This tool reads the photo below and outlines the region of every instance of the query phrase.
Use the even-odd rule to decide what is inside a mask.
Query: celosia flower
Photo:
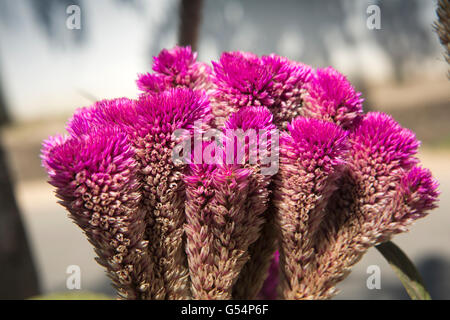
[[[275,192],[276,222],[279,229],[280,257],[280,270],[283,274],[281,285],[281,289],[284,299],[298,299],[309,294],[309,288],[305,286],[302,280],[309,271],[314,258],[314,245],[313,241],[323,217],[323,210],[336,186],[336,181],[341,173],[345,155],[348,148],[347,139],[347,133],[337,125],[326,121],[308,118],[298,117],[288,127],[290,134],[281,135],[280,144],[280,172],[275,178]]]
[[[312,80],[307,83],[304,98],[304,106],[301,110],[301,114],[305,116],[334,122],[346,128],[350,128],[357,117],[362,114],[362,107],[363,99],[360,98],[361,93],[357,92],[346,78],[333,68],[330,67],[316,70]]]
[[[265,106],[273,113],[275,125],[282,127],[297,114],[302,104],[301,97],[301,91],[304,85],[310,79],[311,68],[301,64],[292,62],[287,59],[272,55],[261,58],[249,53],[237,52],[223,53],[219,62],[213,62],[214,69],[213,80],[214,85],[213,102],[213,112],[216,117],[216,125],[221,126],[227,117],[238,109],[245,106]]]
[[[119,99],[100,101],[90,108],[85,108],[78,111],[68,124],[68,131],[74,136],[81,135],[103,127],[115,127],[127,134],[130,146],[135,150],[134,158],[138,165],[136,173],[142,195],[141,205],[146,213],[146,221],[147,235],[150,242],[149,251],[154,260],[156,281],[160,281],[161,285],[165,292],[165,297],[169,299],[183,299],[189,297],[189,288],[187,262],[184,252],[183,236],[184,210],[184,190],[182,179],[183,166],[176,167],[172,161],[172,152],[176,142],[171,138],[174,131],[178,129],[193,130],[196,120],[207,124],[210,120],[210,110],[206,96],[200,91],[179,88],[142,96],[137,102],[123,98]]]
[[[170,50],[163,49],[156,58],[154,57],[153,69],[156,73],[152,74],[148,73],[139,75],[137,83],[139,89],[147,93],[156,92],[160,92],[170,88],[181,87],[189,88],[195,90],[207,90],[210,86],[210,82],[209,78],[211,73],[211,69],[208,65],[196,61],[197,57],[197,53],[192,51],[190,47],[179,47],[177,46]]]
[[[186,252],[188,257],[191,282],[191,289],[194,299],[231,299],[233,286],[242,268],[249,258],[248,251],[248,246],[257,239],[263,220],[261,216],[265,209],[264,203],[255,203],[248,198],[252,187],[248,182],[252,172],[248,169],[241,169],[235,166],[226,167],[222,166],[213,168],[193,165],[191,173],[185,177],[186,191],[186,225],[187,245]]]
[[[348,158],[348,168],[339,183],[339,189],[330,199],[316,245],[317,255],[314,268],[316,272],[310,273],[311,278],[305,279],[305,284],[309,286],[308,298],[330,298],[335,292],[335,284],[345,278],[351,268],[370,247],[387,240],[395,233],[406,231],[408,226],[417,219],[426,215],[428,211],[436,206],[438,193],[436,181],[432,179],[430,172],[416,166],[418,160],[414,157],[419,143],[412,132],[403,128],[390,117],[384,114],[374,112],[365,115],[348,137],[352,147]]]
[[[391,171],[401,169],[408,169],[414,164],[418,162],[418,159],[414,157],[420,144],[413,132],[400,126],[393,118],[383,113],[375,112],[370,112],[359,122],[351,134],[351,139],[353,142],[352,151],[354,166],[359,170],[370,173],[374,176],[379,174],[381,169],[383,174],[387,175]],[[378,166],[369,172],[368,159],[373,159]]]
[[[265,107],[244,107],[237,112],[232,114],[229,118],[225,124],[225,130],[229,129],[233,130],[238,129],[246,130],[250,129],[257,130],[265,130],[267,131],[276,130],[276,127],[273,123],[273,116],[269,110]]]
[[[66,207],[75,223],[82,228],[93,245],[98,256],[97,262],[104,266],[118,291],[120,297],[130,299],[152,299],[157,297],[162,288],[154,287],[153,265],[147,250],[148,242],[145,232],[145,212],[139,209],[140,194],[138,192],[139,184],[135,177],[137,165],[133,158],[134,153],[128,144],[126,135],[110,128],[96,130],[87,135],[52,139],[44,143],[43,154],[43,163],[49,174],[51,184],[56,187],[57,197],[61,199],[61,204]]]
[[[271,95],[274,99],[274,103],[270,109],[274,115],[274,123],[281,128],[286,129],[288,123],[301,114],[303,106],[303,96],[306,84],[311,81],[312,75],[312,68],[304,64],[291,61],[286,58],[274,54],[262,57],[263,62],[271,71],[272,76]]]
[[[193,130],[195,121],[209,123],[209,104],[204,94],[186,89],[172,89],[157,95],[150,95],[142,96],[136,106],[139,116],[133,128],[138,135],[133,140],[133,145],[136,150],[136,157],[141,169],[139,175],[143,185],[143,200],[148,213],[147,224],[149,235],[151,253],[157,261],[156,266],[164,281],[167,299],[184,299],[189,297],[189,283],[187,261],[184,249],[183,236],[183,225],[185,221],[185,194],[182,176],[184,165],[177,166],[173,163],[172,156],[173,149],[176,143],[172,138],[172,134],[178,129]]]
[[[125,98],[99,101],[90,107],[77,110],[67,126],[68,136],[55,136],[44,142],[42,159],[56,193],[74,221],[83,229],[122,299],[252,299],[258,296],[273,299],[279,294],[286,299],[331,298],[336,284],[343,279],[368,248],[389,239],[392,235],[406,231],[410,225],[436,207],[439,187],[429,170],[422,168],[415,156],[419,143],[412,132],[403,128],[390,117],[381,113],[362,114],[362,99],[344,76],[332,68],[320,69],[315,72],[308,66],[274,55],[259,57],[251,53],[239,52],[224,53],[214,65],[214,75],[207,65],[196,61],[197,56],[188,46],[162,51],[154,60],[153,72],[138,76],[138,87],[144,92],[136,101]],[[179,162],[176,154],[180,145],[190,150],[194,144],[194,153],[182,157],[190,163]],[[278,129],[287,129],[282,135],[278,146]],[[271,258],[278,245],[280,257]],[[216,129],[208,131],[213,119]],[[279,271],[280,287],[276,289]]]
[[[273,116],[269,110],[265,107],[243,107],[237,112],[231,115],[225,123],[224,130],[227,138],[224,143],[226,149],[227,143],[233,143],[234,152],[245,152],[244,162],[246,166],[253,169],[253,173],[251,177],[251,184],[259,186],[254,196],[250,197],[261,198],[261,201],[267,201],[267,197],[270,192],[270,184],[272,180],[272,176],[263,169],[267,163],[274,161],[278,162],[278,134],[276,126],[273,123]],[[249,247],[250,260],[245,264],[233,289],[233,299],[255,299],[264,282],[270,263],[272,255],[276,247],[276,242],[275,229],[273,225],[273,213],[271,209],[264,212],[264,223],[258,240]],[[272,160],[261,158],[265,156],[263,151],[268,151]],[[242,134],[241,139],[234,141],[234,135],[238,137],[240,132]],[[253,163],[250,160],[251,156],[257,160]],[[237,145],[239,141],[243,144],[239,148]],[[256,134],[252,137],[251,130]],[[248,136],[248,141],[243,137]]]
[[[260,170],[261,162],[248,165],[252,144],[257,148],[262,147],[269,151],[273,151],[270,141],[261,139],[260,132],[270,135],[275,129],[270,111],[263,107],[247,107],[232,115],[224,128],[224,132],[239,130],[244,133],[254,129],[256,136],[250,138],[243,148],[231,148],[233,152],[237,151],[246,152],[245,165],[240,165],[235,156],[232,163],[227,163],[227,157],[223,155],[224,165],[191,165],[191,171],[185,178],[187,195],[186,216],[187,251],[194,298],[201,299],[230,299],[243,294],[247,297],[242,291],[258,293],[264,280],[263,276],[268,267],[254,264],[262,260],[255,254],[260,254],[265,259],[266,252],[257,252],[251,247],[260,236],[262,225],[265,221],[265,214],[269,199],[268,187],[272,177],[262,175]],[[227,136],[223,142],[223,147],[219,152],[224,152],[230,144],[234,144],[234,137]],[[262,283],[250,283],[252,277]],[[238,279],[239,274],[244,277]],[[256,285],[256,289],[251,287]]]

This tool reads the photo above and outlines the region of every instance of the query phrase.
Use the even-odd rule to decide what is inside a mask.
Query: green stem
[[[402,283],[408,294],[413,300],[431,300],[431,298],[418,271],[414,265],[404,252],[396,245],[392,241],[388,241],[376,246],[378,250],[389,263]]]

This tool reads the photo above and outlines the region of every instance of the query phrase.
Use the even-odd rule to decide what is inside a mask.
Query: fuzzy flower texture
[[[211,66],[197,61],[197,55],[188,47],[177,47],[162,51],[154,60],[153,72],[138,75],[137,86],[141,92],[136,99],[120,98],[96,102],[91,106],[78,109],[67,124],[67,134],[51,137],[43,143],[42,160],[60,203],[67,209],[70,217],[83,231],[94,248],[98,263],[105,268],[120,299],[329,299],[337,293],[336,285],[348,275],[351,268],[369,248],[390,239],[393,235],[407,231],[412,223],[428,214],[438,204],[438,184],[429,171],[421,166],[416,155],[419,143],[413,132],[400,126],[390,115],[377,112],[362,113],[363,99],[345,77],[333,68],[317,69],[276,55],[260,56],[245,52],[226,52]],[[208,132],[225,133],[230,130],[265,132],[248,142],[243,160],[226,161],[225,150],[235,142],[227,137],[221,141],[206,138]],[[264,174],[265,160],[249,161],[255,155],[249,145],[276,156],[276,170],[270,174]],[[200,152],[200,161],[179,161],[173,157],[181,141],[191,141],[183,145]],[[203,139],[182,139],[203,134]]]

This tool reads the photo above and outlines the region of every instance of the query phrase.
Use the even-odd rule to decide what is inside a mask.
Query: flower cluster
[[[211,67],[197,60],[197,55],[188,47],[177,47],[162,51],[154,60],[153,73],[139,74],[137,84],[141,92],[136,99],[121,98],[100,101],[89,107],[78,109],[68,123],[66,136],[51,137],[43,143],[42,159],[57,196],[74,221],[84,232],[96,251],[98,263],[105,268],[121,299],[328,299],[336,293],[336,285],[369,248],[407,230],[414,221],[425,216],[438,204],[438,187],[429,170],[422,168],[416,156],[419,143],[414,134],[401,126],[391,116],[377,112],[363,113],[361,96],[344,76],[332,68],[318,69],[275,55],[261,56],[244,52],[226,52]],[[200,156],[177,158],[180,147],[199,152]],[[268,165],[278,170],[266,171]]]

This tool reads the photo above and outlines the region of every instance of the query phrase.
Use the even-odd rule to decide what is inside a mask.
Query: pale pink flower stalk
[[[172,151],[177,142],[171,138],[175,130],[184,129],[193,132],[194,122],[203,120],[206,125],[210,120],[210,110],[206,96],[200,91],[195,92],[189,89],[172,89],[159,93],[141,96],[139,100],[134,102],[126,99],[118,99],[110,101],[103,101],[88,109],[83,109],[75,114],[74,118],[70,121],[68,131],[74,134],[81,134],[93,127],[104,126],[116,126],[128,134],[131,145],[135,151],[135,158],[138,164],[138,170],[136,174],[141,185],[142,198],[141,203],[146,213],[147,235],[150,242],[149,251],[155,263],[155,272],[157,280],[161,282],[160,286],[164,291],[163,297],[167,299],[186,299],[190,297],[187,261],[184,251],[183,234],[185,195],[182,179],[183,165],[175,166],[172,160]]]
[[[214,84],[212,96],[212,107],[217,127],[222,126],[228,116],[245,106],[265,106],[274,114],[274,123],[280,128],[284,128],[289,121],[298,114],[302,105],[302,100],[301,96],[304,85],[308,82],[311,76],[311,67],[291,61],[285,58],[274,55],[259,57],[253,54],[244,52],[225,52],[218,62],[213,62],[214,72],[212,78]]]
[[[245,145],[245,165],[253,170],[250,183],[259,186],[259,189],[255,189],[255,198],[262,194],[264,198],[271,193],[270,189],[273,175],[263,174],[261,167],[265,165],[261,162],[262,153],[254,154],[258,150],[266,150],[272,154],[278,153],[278,144],[272,145],[272,140],[277,129],[273,122],[273,116],[269,110],[265,107],[244,107],[229,117],[224,126],[224,131],[234,130],[234,132],[248,133],[250,135],[251,130],[255,130],[256,135],[256,139],[250,139]],[[237,281],[233,288],[233,299],[255,299],[263,284],[269,268],[272,255],[276,248],[276,238],[275,229],[273,225],[273,211],[268,207],[264,214],[264,223],[257,241],[250,245],[248,250],[250,258],[248,262],[244,265]],[[253,164],[249,161],[250,155],[255,156],[257,162]],[[263,135],[266,135],[266,140],[262,139]]]
[[[309,288],[303,280],[306,274],[312,270],[314,258],[314,239],[323,219],[323,211],[331,195],[336,189],[336,181],[341,174],[348,146],[347,141],[347,133],[337,125],[326,121],[308,118],[298,117],[288,126],[289,134],[282,135],[280,139],[280,169],[278,174],[275,178],[275,198],[273,202],[276,209],[275,221],[279,230],[281,284],[281,292],[284,299],[299,299],[309,295]]]
[[[165,49],[160,52],[158,56],[154,57],[153,70],[155,73],[147,73],[138,75],[137,85],[139,89],[146,93],[160,92],[170,88],[182,87],[194,90],[207,90],[211,87],[211,83],[210,79],[211,69],[207,64],[196,61],[197,57],[197,53],[192,51],[190,47],[181,47],[177,46],[169,50]]]
[[[252,205],[249,200],[250,187],[249,180],[251,170],[236,167],[192,168],[191,175],[185,176],[187,198],[186,209],[186,218],[187,252],[190,270],[191,288],[194,299],[231,299],[233,286],[243,266],[248,260],[248,246],[257,239],[259,229],[263,221],[260,215],[265,209],[263,204],[261,209],[256,208],[250,211]]]
[[[148,253],[145,231],[145,213],[139,206],[140,197],[139,184],[135,177],[137,166],[132,148],[128,144],[126,134],[111,128],[103,128],[78,137],[52,138],[44,142],[42,158],[44,166],[48,172],[51,184],[56,187],[56,194],[62,205],[66,207],[75,223],[82,229],[95,249],[98,263],[105,267],[120,298],[133,299],[153,299],[160,288],[155,287],[153,268],[153,263]]]
[[[185,299],[190,298],[187,260],[184,247],[183,227],[185,220],[185,192],[182,177],[185,164],[175,166],[172,159],[172,152],[177,142],[171,138],[176,129],[187,129],[192,131],[196,121],[209,122],[209,105],[205,96],[199,93],[184,89],[174,89],[164,92],[156,98],[150,95],[141,98],[137,105],[138,113],[142,118],[141,129],[137,130],[140,135],[134,143],[138,160],[141,164],[142,179],[145,181],[143,193],[145,204],[149,213],[147,223],[151,253],[157,261],[156,265],[163,278],[166,295],[166,299]]]
[[[238,276],[244,272],[243,268],[250,257],[250,247],[260,236],[261,228],[265,220],[264,216],[268,206],[270,176],[263,176],[260,172],[261,163],[248,164],[249,157],[253,152],[250,144],[252,143],[271,151],[270,141],[262,146],[260,133],[262,129],[269,134],[275,129],[270,111],[263,107],[247,107],[232,115],[223,131],[238,129],[245,131],[251,129],[255,130],[257,137],[256,143],[252,141],[244,147],[246,154],[244,159],[246,164],[242,165],[237,162],[237,157],[234,158],[235,164],[190,165],[191,171],[185,178],[187,196],[186,211],[186,221],[187,248],[193,297],[197,299],[230,299],[234,297],[233,289],[238,280]],[[225,151],[230,141],[227,136],[219,152]],[[227,161],[226,154],[222,154],[223,162]],[[252,285],[248,279],[244,279],[245,284]],[[233,152],[241,149],[232,147]],[[252,266],[251,270],[258,271],[256,267]],[[249,276],[248,272],[244,273]]]
[[[425,216],[436,205],[438,194],[438,184],[432,177],[430,172],[417,166],[418,160],[414,157],[419,144],[412,132],[403,128],[390,117],[381,113],[372,112],[365,115],[349,135],[351,146],[350,155],[347,159],[348,168],[341,178],[338,191],[330,199],[316,244],[317,254],[313,273],[309,273],[309,277],[303,281],[307,287],[304,291],[307,298],[324,299],[332,297],[336,292],[335,285],[346,277],[352,267],[370,247],[390,239],[393,234],[406,231],[414,221]]]

